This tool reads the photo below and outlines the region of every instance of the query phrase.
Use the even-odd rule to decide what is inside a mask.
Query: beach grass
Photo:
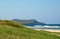
[[[56,35],[56,34],[54,34],[52,32],[42,31],[42,30],[41,31],[32,30],[32,29],[27,28],[23,26],[23,25],[12,21],[8,21],[8,20],[0,20],[0,39],[60,39],[60,36]],[[52,33],[52,34],[51,34]]]

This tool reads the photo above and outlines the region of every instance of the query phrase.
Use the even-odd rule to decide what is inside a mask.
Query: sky
[[[60,24],[60,0],[0,0],[0,19],[35,19],[40,22],[45,22],[47,24]]]

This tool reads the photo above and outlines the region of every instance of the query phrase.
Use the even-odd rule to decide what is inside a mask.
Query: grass
[[[44,31],[37,31],[30,29],[29,29],[25,27],[21,24],[11,21],[7,20],[0,20],[0,39],[60,39],[60,36],[56,36],[58,35],[52,33],[52,35],[50,32]]]

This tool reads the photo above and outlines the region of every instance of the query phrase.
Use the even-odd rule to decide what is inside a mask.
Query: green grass
[[[52,33],[52,35],[50,32],[44,31],[37,31],[30,29],[29,29],[25,27],[21,24],[11,21],[7,20],[0,20],[0,39],[60,39],[60,37],[55,34]]]

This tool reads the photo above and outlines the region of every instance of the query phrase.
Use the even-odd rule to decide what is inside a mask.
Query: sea
[[[26,26],[27,28],[36,29],[40,30],[39,29],[41,30],[42,29],[45,30],[43,29],[55,30],[60,30],[60,26],[55,25],[57,26],[53,25],[54,26],[48,25],[50,26],[46,25],[44,26],[38,25],[34,25],[36,26]]]

